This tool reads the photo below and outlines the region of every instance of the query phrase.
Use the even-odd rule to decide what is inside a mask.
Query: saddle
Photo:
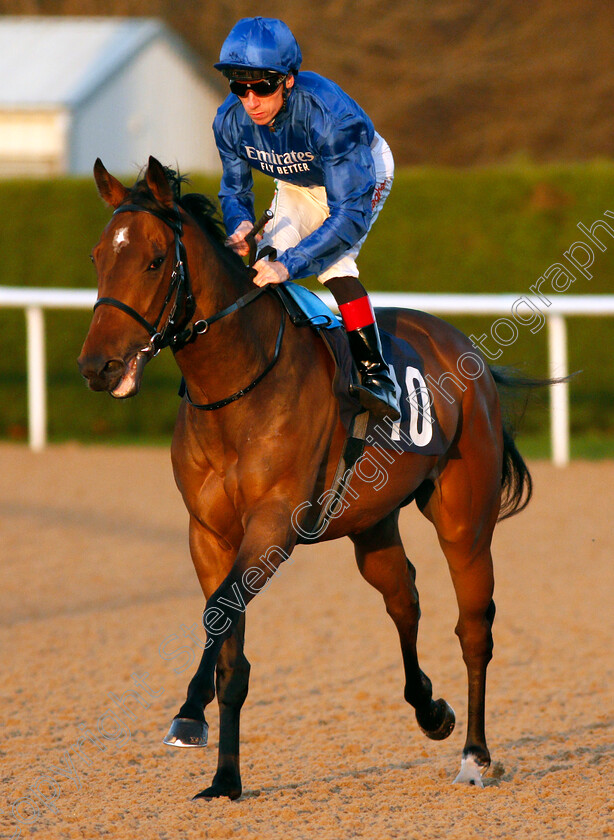
[[[379,328],[384,358],[388,364],[400,398],[402,416],[400,421],[378,420],[367,415],[361,437],[368,443],[396,452],[413,452],[425,455],[441,455],[445,450],[445,445],[434,407],[430,403],[424,372],[424,361],[410,344]],[[293,324],[298,327],[309,326],[319,334],[333,357],[336,371],[333,383],[333,391],[339,402],[341,419],[350,436],[357,417],[365,411],[351,392],[351,385],[359,379],[350,351],[345,330],[341,321],[315,293],[291,281],[287,281],[268,288],[278,295]]]

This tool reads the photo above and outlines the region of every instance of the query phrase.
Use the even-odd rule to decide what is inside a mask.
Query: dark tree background
[[[583,159],[613,155],[614,119],[612,108],[614,89],[614,3],[597,0],[405,0],[270,0],[267,4],[227,0],[0,0],[1,14],[156,16],[163,19],[197,51],[207,72],[232,24],[241,17],[258,14],[282,17],[294,31],[304,52],[304,69],[313,69],[336,80],[365,107],[390,143],[398,164],[480,164],[526,157],[537,161]]]

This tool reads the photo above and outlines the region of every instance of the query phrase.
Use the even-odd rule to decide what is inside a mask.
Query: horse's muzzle
[[[114,398],[122,399],[134,396],[139,390],[145,365],[150,358],[150,354],[145,351],[139,351],[126,362],[122,359],[118,358],[105,359],[98,356],[81,355],[77,362],[82,376],[86,379],[89,388],[94,391],[108,391]]]
[[[96,391],[106,391],[111,390],[120,380],[125,370],[126,365],[122,359],[116,358],[108,359],[98,356],[82,355],[76,360],[81,374],[87,382],[89,389]]]

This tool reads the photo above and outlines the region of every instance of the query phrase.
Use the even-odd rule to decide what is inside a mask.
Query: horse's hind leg
[[[454,712],[443,699],[433,701],[431,680],[420,670],[416,647],[420,611],[418,594],[415,584],[415,569],[406,557],[399,533],[398,522],[398,510],[367,531],[352,535],[358,567],[364,578],[382,594],[388,612],[395,624],[399,633],[406,680],[404,695],[406,701],[414,707],[419,725],[427,736],[435,740],[442,740],[452,732],[455,723]]]
[[[496,451],[489,452],[485,435],[478,447],[474,440],[473,456],[461,453],[462,458],[450,460],[428,495],[425,484],[417,498],[418,506],[435,525],[441,546],[447,559],[459,607],[459,618],[456,628],[468,674],[468,728],[460,772],[455,781],[482,786],[481,776],[491,763],[485,735],[485,695],[487,666],[492,657],[492,628],[496,608],[492,599],[494,583],[490,544],[499,509],[500,479],[501,473]]]

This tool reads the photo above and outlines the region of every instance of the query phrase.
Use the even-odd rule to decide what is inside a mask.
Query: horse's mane
[[[226,239],[226,231],[217,206],[211,198],[199,193],[181,194],[182,185],[189,183],[189,178],[169,167],[164,166],[164,171],[171,187],[175,203],[187,212],[214,244],[219,254],[231,265],[245,270],[245,266],[241,258],[223,245]],[[169,220],[173,218],[172,213],[158,203],[148,186],[145,178],[140,178],[130,190],[130,201],[150,209],[163,216],[168,216]]]

